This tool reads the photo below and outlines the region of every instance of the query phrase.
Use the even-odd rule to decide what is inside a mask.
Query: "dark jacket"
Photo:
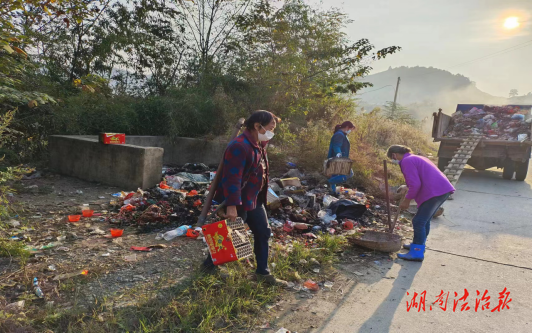
[[[250,211],[256,208],[258,196],[263,203],[266,203],[269,170],[265,147],[268,142],[263,142],[259,145],[255,141],[249,131],[245,130],[242,134],[235,138],[228,146],[224,155],[224,163],[221,180],[215,193],[214,200],[218,202],[226,201],[226,206],[241,206],[246,211]],[[263,170],[261,163],[261,154],[265,154],[266,170]],[[266,184],[260,194],[264,172],[266,172]]]
[[[349,157],[350,149],[350,144],[346,134],[342,130],[338,130],[331,138],[329,150],[328,154],[328,158],[335,157],[338,153],[342,153],[342,157]]]

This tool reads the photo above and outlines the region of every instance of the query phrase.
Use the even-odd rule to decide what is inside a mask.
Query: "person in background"
[[[345,121],[344,123],[335,126],[334,133],[331,139],[328,154],[328,159],[337,157],[342,157],[349,158],[350,150],[350,143],[347,136],[355,127],[351,121]],[[328,180],[332,194],[336,194],[336,185],[345,182],[349,178],[353,177],[353,169],[349,176],[345,175],[332,175]]]
[[[225,218],[234,221],[237,217],[241,217],[251,230],[254,237],[254,251],[257,267],[256,272],[258,280],[274,285],[287,286],[287,282],[276,278],[270,274],[268,267],[270,229],[265,208],[269,179],[269,167],[265,146],[273,137],[276,126],[281,120],[269,111],[255,111],[244,123],[245,129],[243,133],[230,142],[224,154],[224,166],[222,172],[222,177],[214,196],[214,200],[218,202],[225,202],[226,207]],[[210,255],[200,267],[206,273],[216,272],[217,268],[213,263]]]
[[[399,164],[407,186],[403,192],[405,193],[405,199],[400,203],[399,210],[408,210],[412,199],[414,199],[418,206],[418,210],[412,221],[414,232],[413,242],[403,246],[410,251],[405,254],[398,254],[398,257],[407,260],[422,261],[424,258],[426,240],[430,230],[430,223],[433,216],[441,206],[455,190],[453,186],[446,177],[437,167],[435,164],[425,157],[411,154],[411,149],[401,145],[393,145],[388,148],[387,157],[391,159],[394,164]]]

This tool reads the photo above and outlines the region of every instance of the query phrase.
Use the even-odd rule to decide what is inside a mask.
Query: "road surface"
[[[301,332],[339,333],[355,332],[532,332],[532,209],[531,168],[525,182],[503,180],[499,170],[478,171],[471,169],[465,170],[458,183],[454,200],[445,202],[445,216],[433,220],[431,232],[427,244],[426,258],[423,263],[409,262],[398,259],[377,267],[376,273],[367,275],[348,286],[340,300],[332,301],[319,297],[309,301],[312,314],[295,312],[280,316],[277,325]],[[426,292],[426,306],[424,312],[412,307],[408,313],[406,302],[411,300],[414,293]],[[497,307],[499,294],[506,288],[509,293],[509,309],[490,311]],[[437,303],[432,305],[442,291],[449,294],[446,311],[442,310]],[[484,302],[480,302],[476,313],[476,298],[481,299],[486,289],[490,300],[488,310],[480,310]],[[466,289],[469,294],[466,300],[470,309],[461,312],[462,301],[458,302],[454,313],[454,302],[464,295]],[[301,315],[307,316],[307,324],[302,322]],[[481,295],[477,296],[478,289]]]

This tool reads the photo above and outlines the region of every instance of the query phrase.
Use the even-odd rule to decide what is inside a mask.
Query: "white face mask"
[[[271,131],[266,130],[263,126],[261,126],[266,132],[264,134],[260,133],[258,133],[258,139],[261,141],[269,141],[273,138],[275,134]]]
[[[351,130],[347,130],[346,134],[350,134],[351,132]]]
[[[396,159],[392,158],[391,161],[392,165],[393,164],[399,165],[400,161]]]

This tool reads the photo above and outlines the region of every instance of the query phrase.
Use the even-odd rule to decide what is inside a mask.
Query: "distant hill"
[[[495,96],[484,92],[477,88],[475,82],[460,74],[455,75],[447,71],[431,67],[399,67],[397,68],[390,68],[386,71],[371,75],[364,78],[365,81],[373,83],[373,87],[367,88],[358,92],[356,98],[360,100],[359,104],[367,110],[377,106],[382,106],[388,101],[393,101],[397,78],[401,76],[401,81],[398,96],[398,103],[408,108],[417,118],[422,119],[441,108],[446,113],[454,113],[456,104],[465,104],[472,103],[501,105],[506,104],[532,104],[531,92],[527,95],[510,98]],[[382,88],[388,85],[392,86]]]

